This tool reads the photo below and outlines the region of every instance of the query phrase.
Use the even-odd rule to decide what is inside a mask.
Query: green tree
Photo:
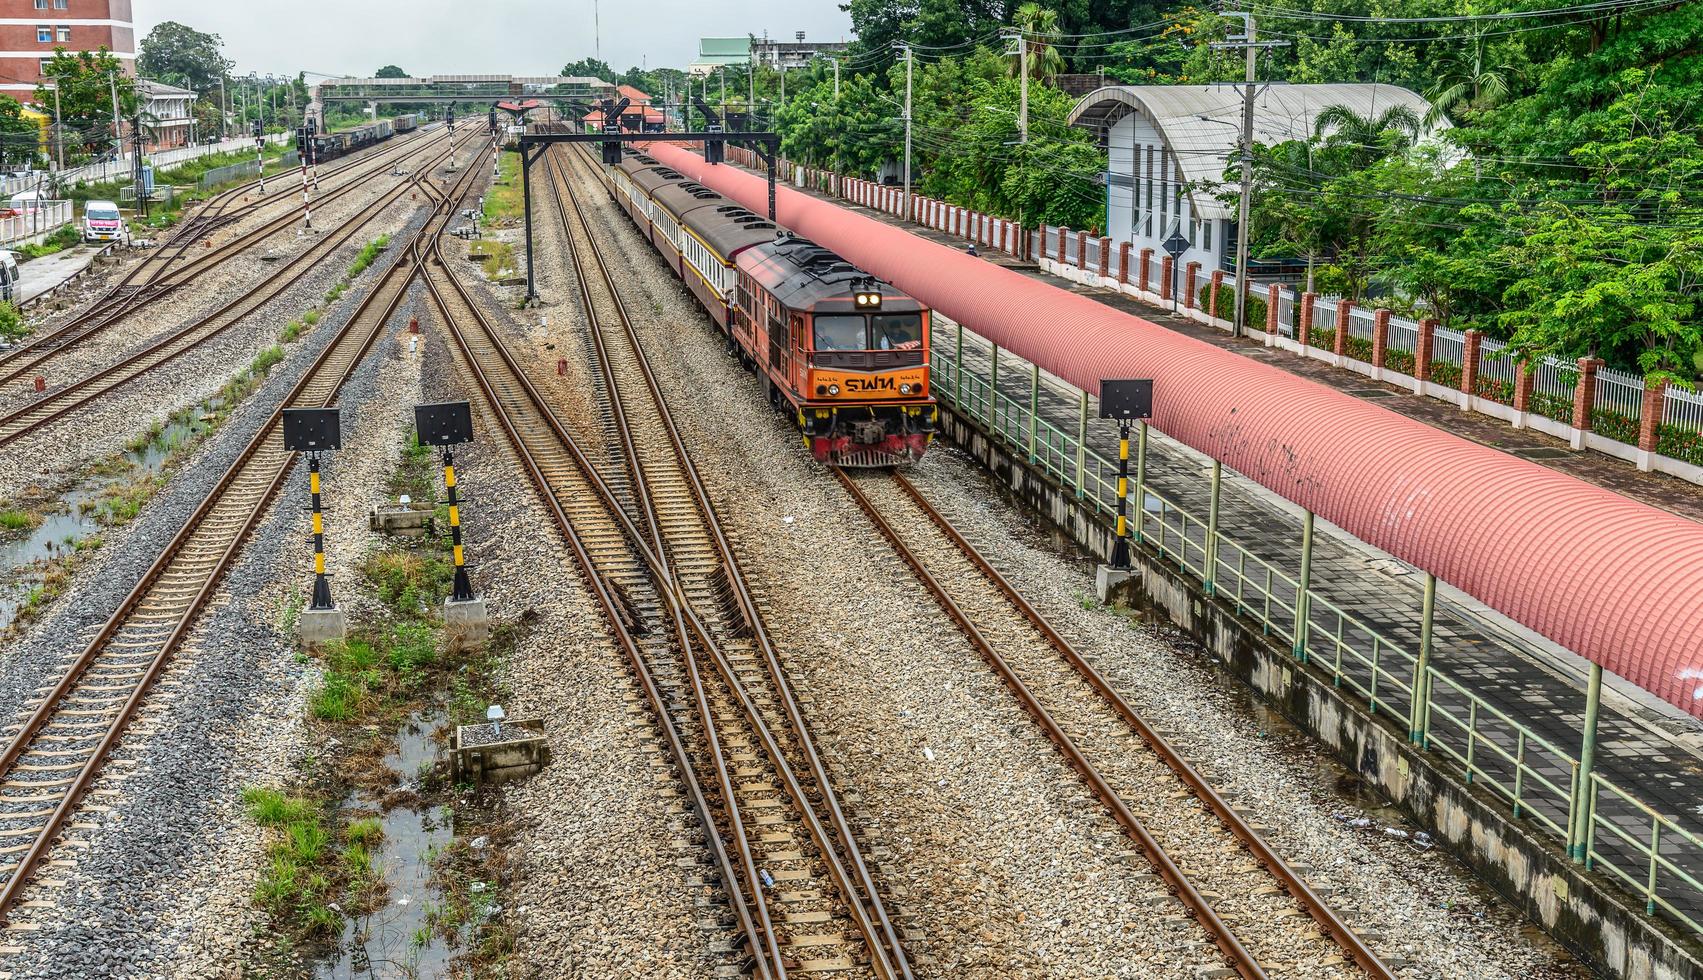
[[[9,166],[31,162],[41,154],[41,131],[36,123],[23,115],[23,106],[15,99],[0,95],[0,160]]]
[[[376,70],[374,78],[407,78],[412,77],[408,73],[398,66],[393,64],[388,64]]]
[[[1029,75],[1031,79],[1051,84],[1063,69],[1063,58],[1057,50],[1061,32],[1058,12],[1027,1],[1017,10],[1014,21],[1023,43],[1027,45]],[[1009,71],[1015,77],[1021,70],[1021,56],[1013,54]]]
[[[1425,93],[1432,105],[1425,118],[1426,125],[1433,125],[1448,115],[1451,110],[1464,111],[1485,108],[1507,98],[1520,71],[1514,64],[1496,60],[1491,50],[1491,28],[1487,25],[1475,25],[1463,45],[1452,47],[1441,63],[1434,81]]]
[[[613,84],[617,81],[618,75],[606,61],[594,58],[583,58],[577,61],[571,62],[564,66],[559,74],[563,77],[594,77]]]
[[[1314,117],[1314,134],[1327,148],[1343,150],[1349,168],[1362,169],[1381,159],[1410,148],[1425,129],[1422,120],[1412,108],[1400,104],[1389,106],[1382,113],[1362,115],[1346,105],[1331,105],[1322,110]]]
[[[136,69],[144,76],[179,85],[204,95],[217,90],[221,81],[234,64],[223,56],[221,49],[222,41],[219,35],[200,32],[178,22],[168,21],[156,25],[140,43]]]
[[[59,90],[59,104],[68,147],[74,144],[86,152],[97,152],[114,146],[115,138],[112,129],[113,106],[112,91],[115,80],[120,115],[127,119],[133,116],[137,105],[134,83],[124,72],[118,59],[104,47],[96,52],[69,53],[64,47],[57,47],[51,60],[43,66],[42,75],[57,82]],[[46,84],[38,84],[35,97],[38,105],[54,105],[54,90]]]

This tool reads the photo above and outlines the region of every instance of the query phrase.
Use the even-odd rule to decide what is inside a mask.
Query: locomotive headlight
[[[833,396],[839,394],[840,390],[839,386],[837,384],[828,386],[828,395]]]
[[[908,395],[912,393],[912,385],[908,383],[900,384],[900,390],[901,394]]]
[[[858,291],[855,295],[855,305],[861,308],[878,308],[881,303],[881,294],[877,291]]]

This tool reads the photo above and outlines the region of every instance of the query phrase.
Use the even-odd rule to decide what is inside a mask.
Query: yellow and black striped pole
[[[466,572],[459,514],[459,509],[452,452],[446,447],[443,456],[449,520],[453,552],[454,576],[452,597],[453,601],[468,601],[475,598]]]
[[[1128,469],[1130,441],[1130,427],[1126,421],[1120,424],[1119,460],[1117,490],[1117,513],[1116,536],[1112,552],[1110,565],[1113,569],[1126,570],[1131,567],[1131,556],[1129,544],[1129,528],[1127,512],[1129,486],[1128,481]]]
[[[315,579],[312,596],[311,609],[324,610],[333,608],[327,575],[324,550],[319,459],[317,453],[309,453],[309,482],[315,570]]]

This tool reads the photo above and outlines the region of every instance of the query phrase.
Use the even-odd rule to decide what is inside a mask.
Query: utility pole
[[[121,119],[116,86],[116,72],[109,72],[109,84],[111,93],[114,134],[118,162],[122,165],[123,148]]]
[[[1243,87],[1243,106],[1240,143],[1241,188],[1238,209],[1235,300],[1232,336],[1241,337],[1246,333],[1246,299],[1251,287],[1248,281],[1249,226],[1251,218],[1253,124],[1257,92],[1256,71],[1259,49],[1287,46],[1287,42],[1273,41],[1257,42],[1254,15],[1248,12],[1228,11],[1223,16],[1242,18],[1245,26],[1243,35],[1229,35],[1225,41],[1212,43],[1212,48],[1222,50],[1241,49],[1245,56],[1245,75]]]
[[[54,88],[55,122],[55,137],[57,166],[60,171],[64,170],[63,142],[64,130],[61,111],[60,89],[62,81],[61,77],[56,76]]]
[[[138,212],[144,219],[148,216],[148,194],[144,185],[142,157],[143,137],[139,107],[133,119],[133,163],[134,183]]]
[[[226,80],[223,72],[220,77],[221,109],[221,115],[219,131],[219,135],[221,142],[228,137],[227,128],[228,124],[229,104],[226,88]]]
[[[836,58],[833,62],[834,70],[834,96],[837,101],[840,96],[840,59]]]
[[[912,157],[912,82],[914,61],[913,50],[907,42],[903,46],[906,59],[906,88],[904,110],[905,138],[904,165],[904,186],[902,219],[909,220],[912,185],[911,161]]]
[[[1029,80],[1028,57],[1028,45],[1026,36],[1021,29],[1016,29],[1012,32],[1003,36],[1017,45],[1016,53],[1019,59],[1020,105],[1018,119],[1020,137],[1019,142],[1025,144],[1028,140],[1028,86]]]

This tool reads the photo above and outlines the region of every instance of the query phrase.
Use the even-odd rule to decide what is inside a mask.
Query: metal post
[[[1117,514],[1116,533],[1110,564],[1113,569],[1128,570],[1131,566],[1131,556],[1129,543],[1128,500],[1129,483],[1128,478],[1129,444],[1130,425],[1124,420],[1120,426],[1119,463],[1117,489]]]
[[[317,610],[332,609],[333,605],[326,572],[323,541],[323,526],[320,485],[320,465],[317,453],[308,453],[312,529],[315,563],[315,577],[310,608]]]
[[[112,114],[114,130],[114,138],[119,165],[123,166],[123,147],[121,121],[117,90],[116,89],[116,73],[109,71],[109,82],[112,104]]]
[[[840,60],[836,58],[833,63],[834,69],[834,96],[836,100],[840,97]]]
[[[956,346],[954,374],[954,406],[962,414],[963,410],[962,391],[962,378],[964,366],[963,354],[964,330],[962,322],[957,322],[956,327]]]
[[[1039,388],[1039,365],[1031,363],[1031,387],[1029,436],[1028,445],[1029,461],[1033,464],[1037,459],[1038,404]]]
[[[1222,470],[1222,462],[1214,458],[1212,468],[1209,514],[1204,551],[1203,574],[1203,587],[1207,595],[1214,595],[1217,562],[1218,540],[1218,530],[1221,494]]]
[[[1293,649],[1295,656],[1304,662],[1307,658],[1306,648],[1310,614],[1310,581],[1314,536],[1315,514],[1309,510],[1304,516],[1300,575],[1297,584],[1295,608],[1294,644]]]
[[[55,112],[54,119],[57,166],[60,171],[64,171],[63,138],[63,124],[61,112],[61,103],[60,88],[62,80],[61,76],[55,76],[54,97]]]
[[[1028,119],[1028,90],[1029,84],[1028,49],[1028,41],[1025,33],[1019,28],[1018,35],[1020,58],[1020,103],[1019,120],[1020,142],[1027,143],[1029,134]]]
[[[1420,647],[1410,688],[1410,742],[1423,746],[1426,739],[1426,723],[1425,714],[1429,699],[1428,689],[1429,685],[1428,675],[1430,655],[1432,650],[1436,591],[1436,576],[1427,571],[1423,596]]]
[[[997,439],[1001,432],[999,422],[1000,415],[999,406],[998,371],[999,365],[999,346],[994,342],[991,346],[989,411],[989,422]]]
[[[532,217],[529,176],[531,159],[531,153],[527,144],[523,141],[519,148],[522,160],[523,206],[526,242],[527,284],[526,303],[537,302],[538,296],[535,289]]]
[[[1146,487],[1146,474],[1148,450],[1148,422],[1144,420],[1139,422],[1137,455],[1136,492],[1138,509],[1133,534],[1135,540],[1138,544],[1143,540],[1142,519],[1145,507]]]
[[[1083,496],[1084,488],[1089,405],[1087,392],[1083,390],[1080,394],[1079,403],[1079,421],[1077,435],[1075,494],[1078,500]]]
[[[1238,225],[1236,267],[1236,294],[1232,332],[1233,337],[1243,337],[1246,327],[1246,302],[1249,247],[1248,243],[1252,186],[1252,141],[1256,90],[1255,85],[1256,57],[1254,17],[1250,14],[1246,19],[1245,78],[1243,97],[1240,174],[1241,182],[1238,210]]]
[[[906,60],[906,89],[904,109],[905,138],[904,161],[904,192],[902,220],[909,220],[912,185],[911,159],[912,155],[912,79],[914,60],[913,51],[909,44],[904,44]]]
[[[1574,788],[1574,797],[1570,804],[1572,819],[1569,830],[1569,856],[1577,863],[1584,862],[1588,853],[1591,807],[1590,802],[1594,797],[1592,782],[1602,690],[1603,668],[1597,664],[1591,664],[1588,684],[1585,719],[1577,778]]]
[[[466,572],[459,516],[458,501],[452,451],[446,447],[443,456],[449,521],[451,532],[454,575],[452,601],[468,601],[475,598]]]

